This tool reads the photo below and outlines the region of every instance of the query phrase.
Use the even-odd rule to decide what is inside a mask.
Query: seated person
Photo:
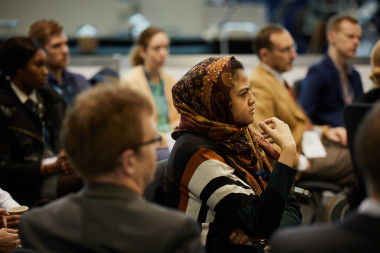
[[[162,134],[163,140],[163,145],[158,151],[158,161],[167,158],[169,153],[167,139],[167,134],[178,124],[179,116],[173,105],[172,98],[171,89],[174,84],[174,78],[162,69],[169,54],[169,46],[170,42],[168,36],[163,30],[153,27],[149,27],[141,33],[134,50],[131,55],[131,62],[134,67],[125,74],[121,80],[121,85],[130,87],[139,91],[147,95],[154,109],[154,113],[157,124],[158,132]]]
[[[355,156],[360,168],[366,176],[367,182],[368,196],[360,205],[357,212],[348,217],[343,222],[330,225],[322,224],[314,226],[304,227],[280,231],[271,238],[271,253],[295,253],[299,252],[306,253],[322,252],[326,253],[345,252],[378,252],[380,248],[380,242],[378,238],[380,237],[380,177],[379,168],[380,158],[379,154],[380,146],[380,104],[378,104],[366,117],[359,127],[355,142],[356,151]]]
[[[359,98],[363,93],[362,84],[359,73],[347,61],[355,57],[356,50],[360,44],[362,33],[358,20],[354,17],[349,15],[335,15],[330,18],[327,25],[326,33],[329,44],[328,51],[321,61],[311,66],[305,79],[303,80],[299,100],[311,120],[313,124],[324,125],[330,125],[334,127],[343,126],[343,113],[345,105],[351,103]]]
[[[266,139],[281,146],[281,154],[249,127],[254,119],[254,104],[256,100],[251,91],[250,85],[241,63],[233,57],[217,58],[211,57],[199,63],[186,73],[175,85],[172,90],[174,105],[181,114],[179,126],[172,135],[176,141],[170,155],[164,180],[164,190],[167,204],[184,212],[198,221],[202,228],[202,241],[208,252],[263,252],[266,239],[280,226],[301,224],[301,215],[297,201],[291,191],[295,179],[296,171],[292,167],[296,151],[296,145],[287,125],[276,118],[270,118],[260,123]]]
[[[297,151],[294,167],[303,172],[300,180],[317,180],[337,183],[344,186],[353,184],[354,178],[354,174],[349,149],[346,147],[347,143],[347,133],[345,128],[341,127],[336,127],[313,125],[307,115],[298,102],[292,90],[282,75],[286,72],[291,70],[293,61],[298,57],[294,47],[294,40],[288,31],[282,27],[277,25],[269,25],[262,28],[256,35],[254,41],[254,47],[260,62],[253,68],[249,76],[253,94],[260,99],[256,104],[255,109],[255,120],[252,125],[256,130],[260,130],[258,122],[271,117],[276,117],[288,124],[296,143]],[[313,138],[312,145],[304,141],[310,134]],[[312,152],[317,148],[314,147],[320,147],[321,152],[316,155]],[[322,152],[326,151],[324,157]]]
[[[62,26],[53,20],[39,20],[32,24],[29,29],[29,36],[36,40],[45,50],[47,57],[46,65],[49,71],[47,84],[57,91],[63,98],[67,106],[70,105],[78,94],[91,86],[90,82],[81,75],[76,73],[69,72],[66,68],[69,62],[69,50],[67,37],[63,32]]]
[[[380,98],[380,41],[379,39],[373,48],[371,54],[371,59],[372,71],[370,75],[371,76],[369,76],[373,83],[373,89],[364,94],[359,98],[358,102],[368,103],[372,103],[377,102]]]
[[[57,195],[61,180],[72,176],[70,164],[66,155],[61,150],[60,132],[63,116],[63,104],[62,99],[52,88],[44,86],[48,72],[45,66],[46,58],[42,48],[32,39],[28,37],[11,37],[3,42],[0,47],[0,144],[0,184],[3,189],[9,192],[16,201],[23,205],[31,206],[43,198],[54,199]],[[51,157],[59,153],[56,161],[49,164],[43,163],[43,159]],[[58,176],[66,173],[68,177],[64,176]]]
[[[145,97],[134,91],[119,87],[111,87],[107,85],[97,87],[78,96],[73,106],[66,115],[63,135],[65,148],[75,168],[86,183],[80,192],[63,197],[40,208],[36,207],[24,214],[21,220],[19,231],[23,246],[43,251],[54,252],[152,252],[159,253],[182,252],[204,252],[199,239],[199,228],[195,221],[174,210],[170,210],[147,202],[143,198],[143,191],[147,184],[151,182],[155,173],[156,149],[161,140],[156,131],[151,105]]]

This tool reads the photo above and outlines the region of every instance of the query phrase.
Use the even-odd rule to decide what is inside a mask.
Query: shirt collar
[[[358,212],[362,214],[365,214],[370,216],[379,217],[380,219],[380,202],[374,200],[369,198],[365,198],[367,199],[363,200],[358,209]]]
[[[11,83],[11,87],[22,104],[23,104],[29,99],[31,99],[33,102],[38,103],[37,94],[36,88],[35,90],[34,88],[32,92],[29,96],[27,95],[19,88],[12,82]]]
[[[338,72],[344,75],[350,75],[352,74],[352,70],[349,65],[348,63],[343,66],[340,65],[328,54],[329,57],[333,63],[336,68],[337,68]]]
[[[272,74],[279,82],[283,84],[285,80],[284,79],[281,74],[269,66],[262,62],[261,63],[261,64],[265,70],[266,70]]]

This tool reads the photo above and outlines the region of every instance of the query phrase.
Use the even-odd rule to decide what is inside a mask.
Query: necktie
[[[40,120],[42,125],[45,126],[44,115],[44,113],[42,103],[38,103],[38,104],[33,101],[29,98],[25,103],[26,106],[39,117]]]
[[[284,80],[284,84],[287,89],[294,100],[297,101],[297,99],[292,88],[292,87],[289,86],[286,80]]]
[[[35,113],[38,115],[38,108],[37,104],[30,99],[28,99],[25,103],[25,105]]]

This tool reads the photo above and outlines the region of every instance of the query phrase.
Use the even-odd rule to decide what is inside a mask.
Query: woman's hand
[[[61,151],[58,155],[56,161],[52,163],[48,164],[43,164],[41,167],[41,174],[47,176],[45,175],[62,174],[60,173],[68,174],[72,172],[73,171],[70,160],[66,153],[63,151]]]
[[[291,167],[293,166],[295,156],[296,152],[296,146],[295,142],[288,125],[284,122],[275,117],[273,117],[259,122],[259,126],[264,131],[261,133],[263,137],[271,143],[276,143],[281,149],[281,154],[279,160],[279,162],[283,163]]]
[[[229,237],[230,242],[234,244],[240,245],[244,245],[249,241],[249,237],[248,236],[243,230],[239,228],[235,228]]]

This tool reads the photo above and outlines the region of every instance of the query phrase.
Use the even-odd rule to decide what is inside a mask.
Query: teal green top
[[[157,110],[157,115],[158,119],[157,126],[157,130],[164,133],[170,131],[171,129],[168,117],[168,107],[166,99],[164,92],[164,80],[159,83],[151,83],[149,79],[148,81],[149,85],[150,86]]]

